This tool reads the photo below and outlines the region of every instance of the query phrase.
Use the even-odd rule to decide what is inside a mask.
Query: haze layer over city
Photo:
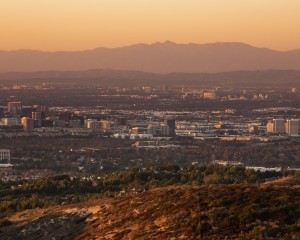
[[[300,1],[265,0],[226,1],[134,0],[88,1],[72,0],[50,1],[26,0],[3,0],[0,4],[0,239],[174,239],[300,239],[300,17]]]

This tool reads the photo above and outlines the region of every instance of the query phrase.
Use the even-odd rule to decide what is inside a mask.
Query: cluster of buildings
[[[124,110],[98,110],[86,108],[61,107],[51,108],[36,105],[30,106],[23,106],[22,102],[16,101],[15,97],[11,97],[6,107],[0,108],[0,125],[12,129],[17,128],[19,133],[22,128],[24,132],[50,133],[57,131],[74,135],[97,133],[106,133],[113,137],[123,139],[150,139],[154,137],[170,137],[174,136],[189,137],[193,137],[196,139],[215,139],[235,141],[266,141],[268,137],[281,137],[296,136],[300,135],[300,119],[283,119],[289,116],[299,116],[297,115],[278,115],[282,118],[275,118],[271,120],[266,124],[266,119],[270,113],[253,112],[258,116],[254,117],[246,115],[238,117],[236,114],[236,109],[230,108],[220,111],[191,112],[163,111],[150,111],[142,110],[138,111]],[[203,97],[210,99],[217,97],[216,92],[203,92]],[[266,133],[275,133],[273,134],[264,134]],[[145,91],[150,89],[144,88]]]
[[[298,119],[287,119],[285,122],[285,119],[271,119],[273,120],[269,120],[267,124],[267,132],[279,134],[286,134],[290,136],[298,136],[300,133],[300,120]]]
[[[35,105],[31,107],[24,107],[22,103],[23,102],[15,101],[9,101],[7,107],[7,112],[4,111],[0,114],[4,116],[1,118],[0,125],[10,127],[17,127],[22,126],[24,130],[24,131],[29,132],[34,130],[34,128],[41,127],[45,119],[47,108],[41,106]]]
[[[13,101],[9,101],[8,105],[0,115],[1,118],[0,125],[10,128],[21,128],[22,126],[24,132],[30,132],[44,130],[62,129],[82,132],[82,131],[98,133],[111,133],[115,134],[115,137],[122,138],[127,138],[138,139],[147,138],[155,136],[175,136],[176,123],[174,118],[170,117],[166,117],[163,121],[149,121],[129,120],[122,116],[116,117],[110,117],[107,115],[101,113],[85,112],[68,111],[53,109],[51,111],[46,107],[36,105],[25,108],[21,102]]]
[[[119,132],[115,130],[114,138],[129,139],[150,139],[157,136],[175,136],[176,134],[176,123],[175,118],[167,118],[162,122],[144,122],[128,121],[127,126],[126,128]]]
[[[201,98],[209,100],[217,100],[219,97],[215,91],[196,91],[198,90],[186,91],[183,87],[181,98],[183,99],[192,98],[190,97],[197,98]]]

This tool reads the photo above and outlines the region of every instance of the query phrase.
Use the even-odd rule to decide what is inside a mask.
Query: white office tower
[[[273,129],[274,133],[285,133],[284,119],[273,119]]]
[[[290,119],[292,120],[287,120],[286,125],[286,133],[290,136],[298,136],[299,128],[299,120],[297,119]]]

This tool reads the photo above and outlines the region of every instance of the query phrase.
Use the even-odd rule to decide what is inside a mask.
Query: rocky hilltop
[[[65,239],[180,239],[300,239],[300,222],[299,218],[300,210],[300,190],[299,179],[285,181],[277,181],[272,183],[260,184],[209,185],[193,187],[184,185],[153,189],[142,193],[120,196],[113,199],[100,199],[73,205],[59,206],[46,209],[40,209],[28,210],[14,214],[8,219],[12,224],[0,229],[0,239]]]

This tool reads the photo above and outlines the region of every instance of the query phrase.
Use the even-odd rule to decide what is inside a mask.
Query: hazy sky
[[[244,42],[256,46],[284,50],[300,48],[300,0],[0,0],[0,50],[22,49],[59,50],[80,50],[98,47],[112,47],[128,45],[136,43],[150,43],[169,40],[179,43],[187,43],[191,42],[200,43],[226,41]]]

